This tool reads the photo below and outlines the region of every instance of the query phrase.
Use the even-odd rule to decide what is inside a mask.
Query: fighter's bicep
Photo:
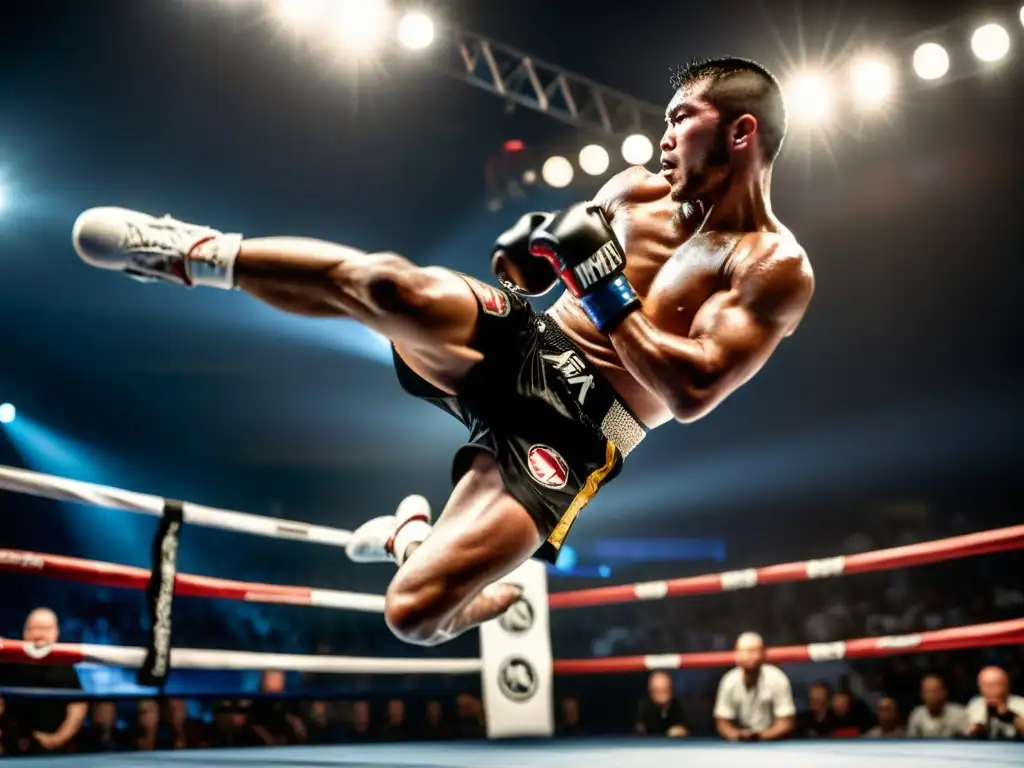
[[[709,365],[720,373],[727,373],[747,363],[754,365],[764,361],[784,337],[794,330],[805,310],[813,292],[813,278],[803,254],[780,256],[776,253],[765,258],[751,261],[743,272],[735,278],[731,287],[710,297],[697,313],[691,327],[691,337],[701,340],[709,359]]]
[[[773,351],[784,335],[780,327],[766,318],[760,316],[742,301],[735,291],[726,291],[711,297],[697,313],[691,327],[690,337],[700,343],[704,351],[707,374],[714,379],[727,378],[763,361]]]

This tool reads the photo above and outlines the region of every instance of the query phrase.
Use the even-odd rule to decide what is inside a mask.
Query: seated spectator
[[[136,705],[136,722],[130,734],[130,743],[132,748],[141,751],[173,748],[173,732],[169,725],[161,722],[159,706],[155,700],[148,699],[138,701]]]
[[[297,713],[295,702],[265,697],[253,701],[248,710],[248,725],[258,743],[268,745],[280,745],[304,743],[307,735],[305,725]],[[266,670],[261,677],[260,690],[262,694],[279,694],[285,692],[286,678],[284,672],[273,670]]]
[[[971,700],[966,707],[966,715],[968,723],[968,735],[973,738],[995,740],[1021,740],[1024,733],[1024,697],[1011,694],[1009,677],[1004,670],[998,667],[991,666],[982,669],[978,676],[978,688],[981,694]]]
[[[372,741],[374,737],[372,725],[372,712],[370,702],[366,700],[358,700],[352,703],[350,718],[349,740],[356,742],[365,742]]]
[[[446,720],[443,706],[441,701],[434,699],[427,702],[425,708],[423,725],[421,736],[422,740],[435,741],[447,740],[452,738],[452,731]]]
[[[127,729],[119,724],[117,715],[116,706],[112,701],[93,702],[90,709],[89,723],[80,733],[78,743],[78,751],[91,753],[112,752],[125,750],[130,748],[130,739]]]
[[[225,700],[218,703],[214,708],[213,725],[210,734],[210,746],[215,748],[252,746],[261,742],[255,740],[253,735],[248,728],[248,702],[229,701]]]
[[[639,702],[633,731],[641,735],[677,738],[687,737],[689,732],[684,711],[680,702],[673,694],[673,680],[666,672],[651,672],[648,681],[648,694]]]
[[[88,711],[88,705],[83,702],[68,703],[59,699],[42,697],[10,698],[6,705],[10,721],[16,725],[11,737],[15,739],[18,753],[41,754],[63,751],[80,731]],[[13,687],[81,690],[81,685],[74,667],[25,664],[0,664],[0,685]],[[44,648],[59,641],[59,623],[56,614],[48,608],[37,608],[28,615],[23,628],[23,640],[36,648]]]
[[[331,709],[327,702],[321,699],[310,702],[306,716],[306,724],[307,744],[322,744],[337,743],[343,740],[343,734],[333,721]]]
[[[388,701],[386,707],[386,721],[381,731],[380,738],[385,741],[403,741],[410,738],[409,732],[406,721],[406,708],[403,700],[395,698]]]
[[[899,718],[899,711],[896,701],[889,697],[882,697],[877,704],[877,718],[878,724],[867,731],[864,735],[869,738],[904,738],[906,733]]]
[[[795,729],[796,714],[790,681],[783,671],[774,665],[764,663],[764,642],[760,635],[748,631],[739,637],[736,644],[736,666],[724,675],[719,685],[714,711],[717,732],[728,741],[771,741],[788,737]]]
[[[11,750],[8,746],[8,740],[13,732],[12,731],[6,715],[5,703],[4,699],[0,696],[0,756],[4,756],[10,754]]]
[[[467,693],[458,694],[456,701],[457,709],[457,722],[456,737],[464,739],[479,739],[485,737],[485,729],[482,704],[479,698]]]
[[[584,736],[585,732],[580,721],[580,706],[579,699],[568,697],[561,700],[561,716],[555,733],[559,736],[573,738]]]
[[[832,710],[834,723],[831,736],[838,738],[854,738],[859,737],[865,732],[864,721],[854,713],[852,696],[848,692],[838,691],[832,696]]]
[[[809,707],[807,711],[799,715],[797,719],[796,736],[803,738],[817,738],[831,736],[835,724],[831,708],[831,692],[828,685],[823,682],[815,682],[808,689],[808,697]]]
[[[908,721],[907,736],[913,738],[952,738],[963,736],[967,730],[966,714],[963,706],[947,701],[947,691],[943,679],[937,675],[927,675],[922,679],[920,692],[923,703],[913,710]]]
[[[178,698],[166,700],[166,721],[171,729],[173,749],[190,749],[205,748],[209,746],[208,725],[200,719],[188,717],[188,704],[186,700]]]

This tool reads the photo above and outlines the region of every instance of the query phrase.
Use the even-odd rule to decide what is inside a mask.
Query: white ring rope
[[[134,492],[0,465],[0,489],[61,501],[74,502],[158,517],[162,516],[165,499],[158,496]],[[183,502],[183,518],[186,523],[274,538],[313,542],[338,547],[346,546],[352,535],[350,531],[288,520],[216,508]]]
[[[173,669],[225,670],[274,670],[313,673],[358,674],[468,674],[481,673],[482,665],[480,658],[440,659],[379,658],[283,654],[182,648],[175,648],[169,652]],[[140,668],[147,652],[143,648],[84,644],[56,644],[41,648],[20,641],[0,640],[0,662],[25,662],[58,666],[67,666],[80,663],[93,663],[125,668]]]

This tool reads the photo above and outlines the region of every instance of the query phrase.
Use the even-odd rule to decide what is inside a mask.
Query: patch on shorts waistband
[[[508,294],[499,289],[468,277],[467,282],[477,297],[481,307],[485,313],[497,317],[505,317],[509,315],[511,308],[511,304]]]

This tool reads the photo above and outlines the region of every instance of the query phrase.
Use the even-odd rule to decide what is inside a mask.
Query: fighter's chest
[[[681,331],[688,329],[694,315],[707,299],[727,285],[729,256],[735,248],[736,239],[699,234],[688,238],[658,263],[643,263],[639,265],[645,272],[638,281],[641,285],[644,312],[658,327]],[[630,257],[627,250],[627,264]]]

